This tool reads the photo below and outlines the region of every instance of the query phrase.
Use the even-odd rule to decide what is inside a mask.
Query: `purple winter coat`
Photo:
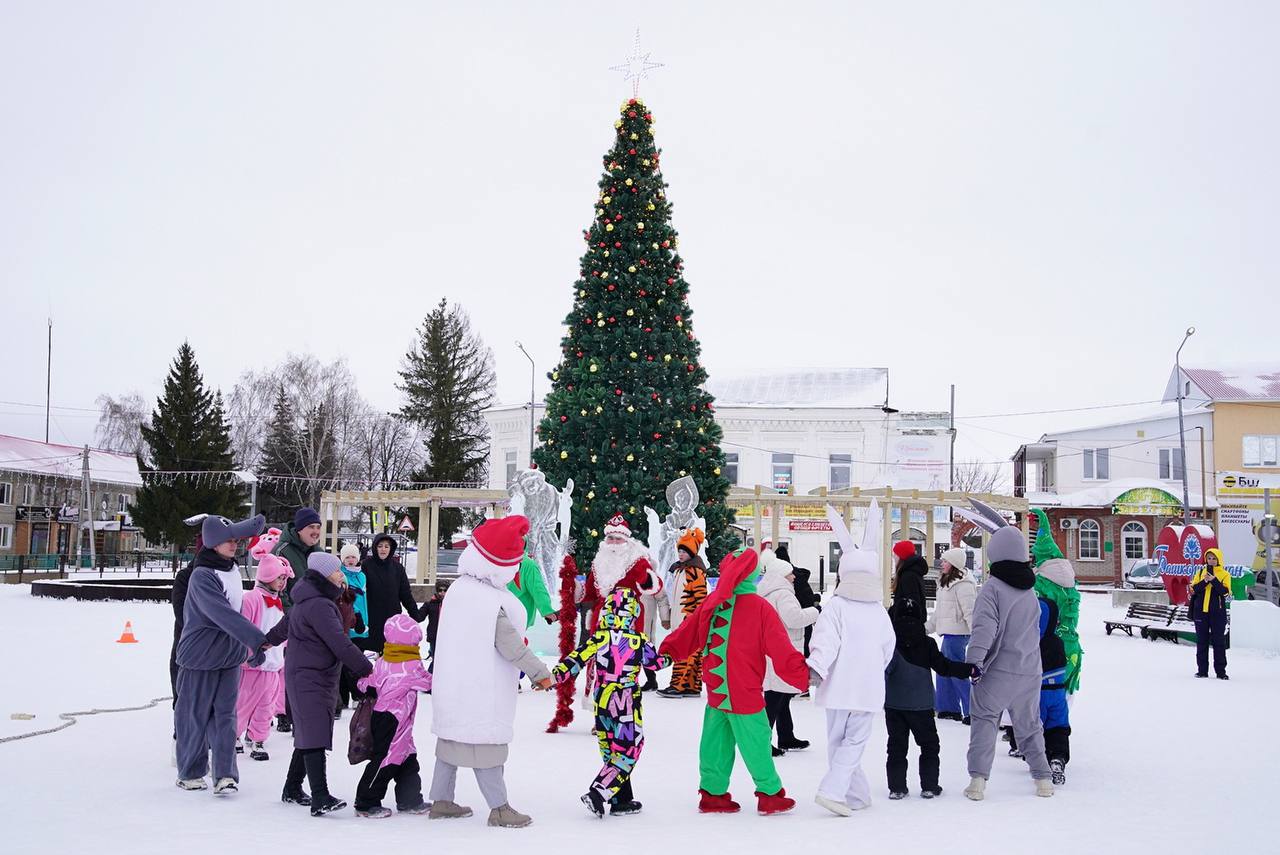
[[[372,665],[352,642],[343,626],[337,605],[340,589],[316,571],[308,570],[292,591],[293,606],[288,612],[288,654],[285,660],[285,684],[294,726],[294,747],[302,750],[318,748],[332,749],[333,713],[337,699],[340,672],[344,664],[357,678],[371,673]]]

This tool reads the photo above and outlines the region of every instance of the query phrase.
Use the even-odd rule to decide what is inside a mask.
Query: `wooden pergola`
[[[910,530],[910,514],[912,510],[924,510],[927,522],[924,527],[926,560],[932,559],[935,540],[933,518],[934,509],[938,507],[967,507],[972,497],[1000,510],[1019,514],[1024,537],[1029,535],[1028,503],[1025,498],[992,494],[943,491],[895,490],[890,487],[871,489],[853,488],[830,492],[824,487],[812,494],[798,495],[757,486],[753,488],[732,488],[725,502],[736,510],[749,507],[753,510],[755,543],[758,550],[764,541],[764,507],[769,509],[771,543],[776,544],[780,540],[782,520],[788,507],[814,508],[815,514],[828,504],[842,513],[846,526],[852,528],[853,508],[869,508],[872,499],[877,499],[883,513],[879,552],[885,603],[889,604],[892,570],[891,552],[893,528],[891,508],[900,509],[900,524],[904,534]],[[978,528],[985,552],[987,534]]]
[[[441,487],[422,490],[326,491],[321,494],[320,510],[324,548],[335,552],[337,548],[339,511],[343,507],[364,507],[385,512],[390,508],[419,508],[418,559],[415,574],[416,582],[435,585],[438,561],[440,509],[446,507],[486,509],[492,517],[505,516],[511,499],[506,491],[463,487]]]

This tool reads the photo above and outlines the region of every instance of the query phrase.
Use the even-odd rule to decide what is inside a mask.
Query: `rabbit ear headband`
[[[840,514],[830,504],[825,507],[827,517],[843,553],[849,553],[860,549],[874,553],[878,552],[878,536],[883,524],[883,515],[877,500],[873,498],[869,507],[861,544],[855,544],[853,537]]]
[[[971,509],[955,508],[955,513],[971,523],[989,533],[993,533],[1010,525],[1000,512],[988,505],[978,500],[970,498]]]

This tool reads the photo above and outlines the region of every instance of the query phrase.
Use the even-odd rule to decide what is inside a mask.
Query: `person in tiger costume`
[[[682,535],[677,544],[678,561],[671,567],[668,577],[673,580],[672,600],[663,598],[658,605],[663,629],[670,630],[695,611],[707,597],[708,589],[706,568],[698,554],[705,538],[701,529],[693,528]],[[700,649],[689,657],[674,663],[670,685],[657,693],[663,697],[699,697],[702,691],[701,661],[702,654]],[[679,603],[679,610],[673,617],[670,604],[673,600]]]

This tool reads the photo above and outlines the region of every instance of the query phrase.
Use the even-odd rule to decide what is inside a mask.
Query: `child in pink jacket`
[[[357,682],[359,692],[376,691],[371,724],[372,745],[370,759],[358,785],[354,808],[357,816],[377,818],[389,817],[392,812],[380,804],[389,784],[394,780],[397,809],[401,813],[426,814],[431,807],[422,798],[420,770],[412,735],[419,693],[431,691],[432,677],[422,663],[420,650],[423,634],[417,622],[407,614],[398,614],[385,621],[383,654],[375,661],[372,673]]]
[[[262,664],[255,667],[246,664],[242,666],[237,703],[237,735],[244,735],[244,745],[253,760],[265,761],[270,758],[264,746],[283,691],[283,662],[284,644],[268,650]],[[281,593],[294,574],[286,560],[269,552],[278,539],[279,531],[272,529],[250,547],[250,553],[258,559],[255,587],[243,594],[240,613],[265,634],[285,617]],[[237,754],[244,749],[237,745]]]

